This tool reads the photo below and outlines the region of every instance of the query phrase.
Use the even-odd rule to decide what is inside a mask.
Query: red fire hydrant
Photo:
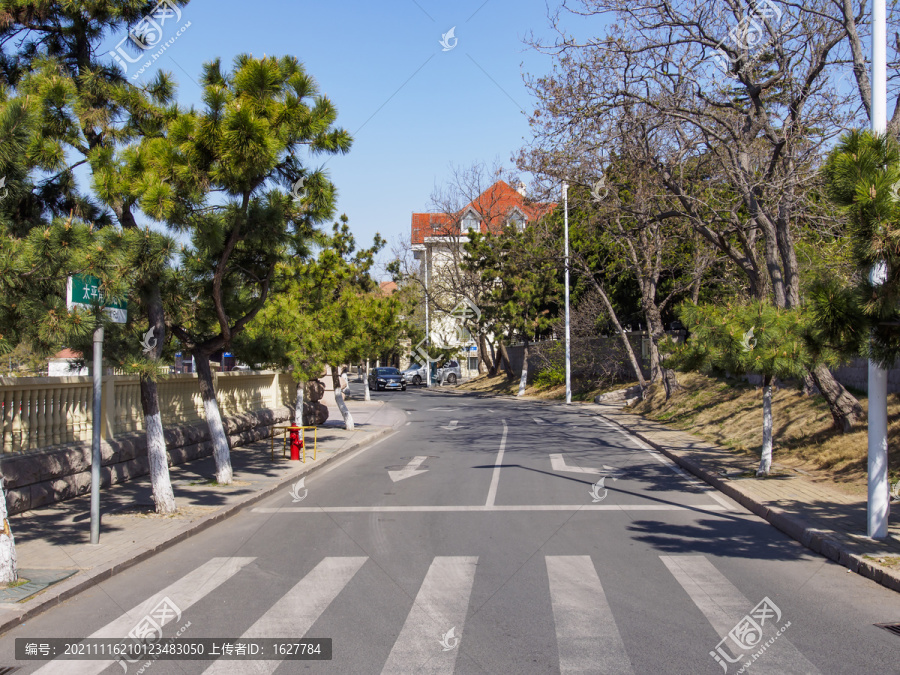
[[[296,429],[290,429],[290,440],[291,460],[300,460],[300,456],[303,446],[303,441],[300,437],[300,432]]]

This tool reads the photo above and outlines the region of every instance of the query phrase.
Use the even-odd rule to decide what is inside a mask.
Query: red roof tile
[[[456,236],[460,235],[460,222],[469,209],[476,211],[481,217],[481,233],[500,232],[514,209],[518,209],[525,217],[527,221],[532,222],[549,213],[556,207],[556,203],[539,203],[530,201],[503,181],[498,181],[455,214],[435,213],[413,213],[411,225],[411,244],[423,244],[426,237]]]

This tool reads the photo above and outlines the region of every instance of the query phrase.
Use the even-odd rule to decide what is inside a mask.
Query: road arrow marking
[[[427,456],[415,456],[406,467],[401,470],[393,471],[389,470],[389,475],[392,481],[395,482],[417,475],[422,474],[428,471],[427,469],[418,470],[418,468],[427,458]]]
[[[449,431],[453,431],[457,429],[458,420],[452,420],[449,425],[441,427],[442,428]]]
[[[582,473],[593,474],[599,474],[604,472],[604,469],[570,466],[566,464],[564,456],[561,454],[550,454],[552,470],[560,472]]]

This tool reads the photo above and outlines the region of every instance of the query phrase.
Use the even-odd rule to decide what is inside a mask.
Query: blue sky
[[[218,56],[228,65],[237,53],[297,56],[339,110],[338,124],[354,134],[354,146],[347,156],[313,158],[313,165],[324,163],[339,191],[338,214],[346,212],[359,245],[368,245],[376,231],[391,242],[409,233],[411,212],[429,210],[429,198],[435,186],[449,179],[451,164],[465,168],[476,162],[501,162],[506,166],[530,132],[523,112],[534,107],[521,73],[543,74],[550,69],[550,58],[527,47],[522,40],[531,32],[546,36],[550,30],[544,3],[503,0],[465,0],[449,3],[432,0],[402,0],[388,4],[350,0],[281,3],[228,0],[193,0],[183,11],[181,22],[164,25],[166,39],[189,20],[191,25],[139,79],[144,80],[158,67],[171,71],[179,83],[179,99],[184,103],[198,102],[199,89],[195,82],[203,62]],[[442,51],[441,37],[453,27],[457,41],[452,50]],[[108,41],[111,49],[122,36],[115,35]]]

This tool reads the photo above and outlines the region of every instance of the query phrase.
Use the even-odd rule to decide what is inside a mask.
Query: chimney
[[[524,182],[521,181],[520,180],[516,189],[519,194],[524,197],[526,196],[526,186]]]

